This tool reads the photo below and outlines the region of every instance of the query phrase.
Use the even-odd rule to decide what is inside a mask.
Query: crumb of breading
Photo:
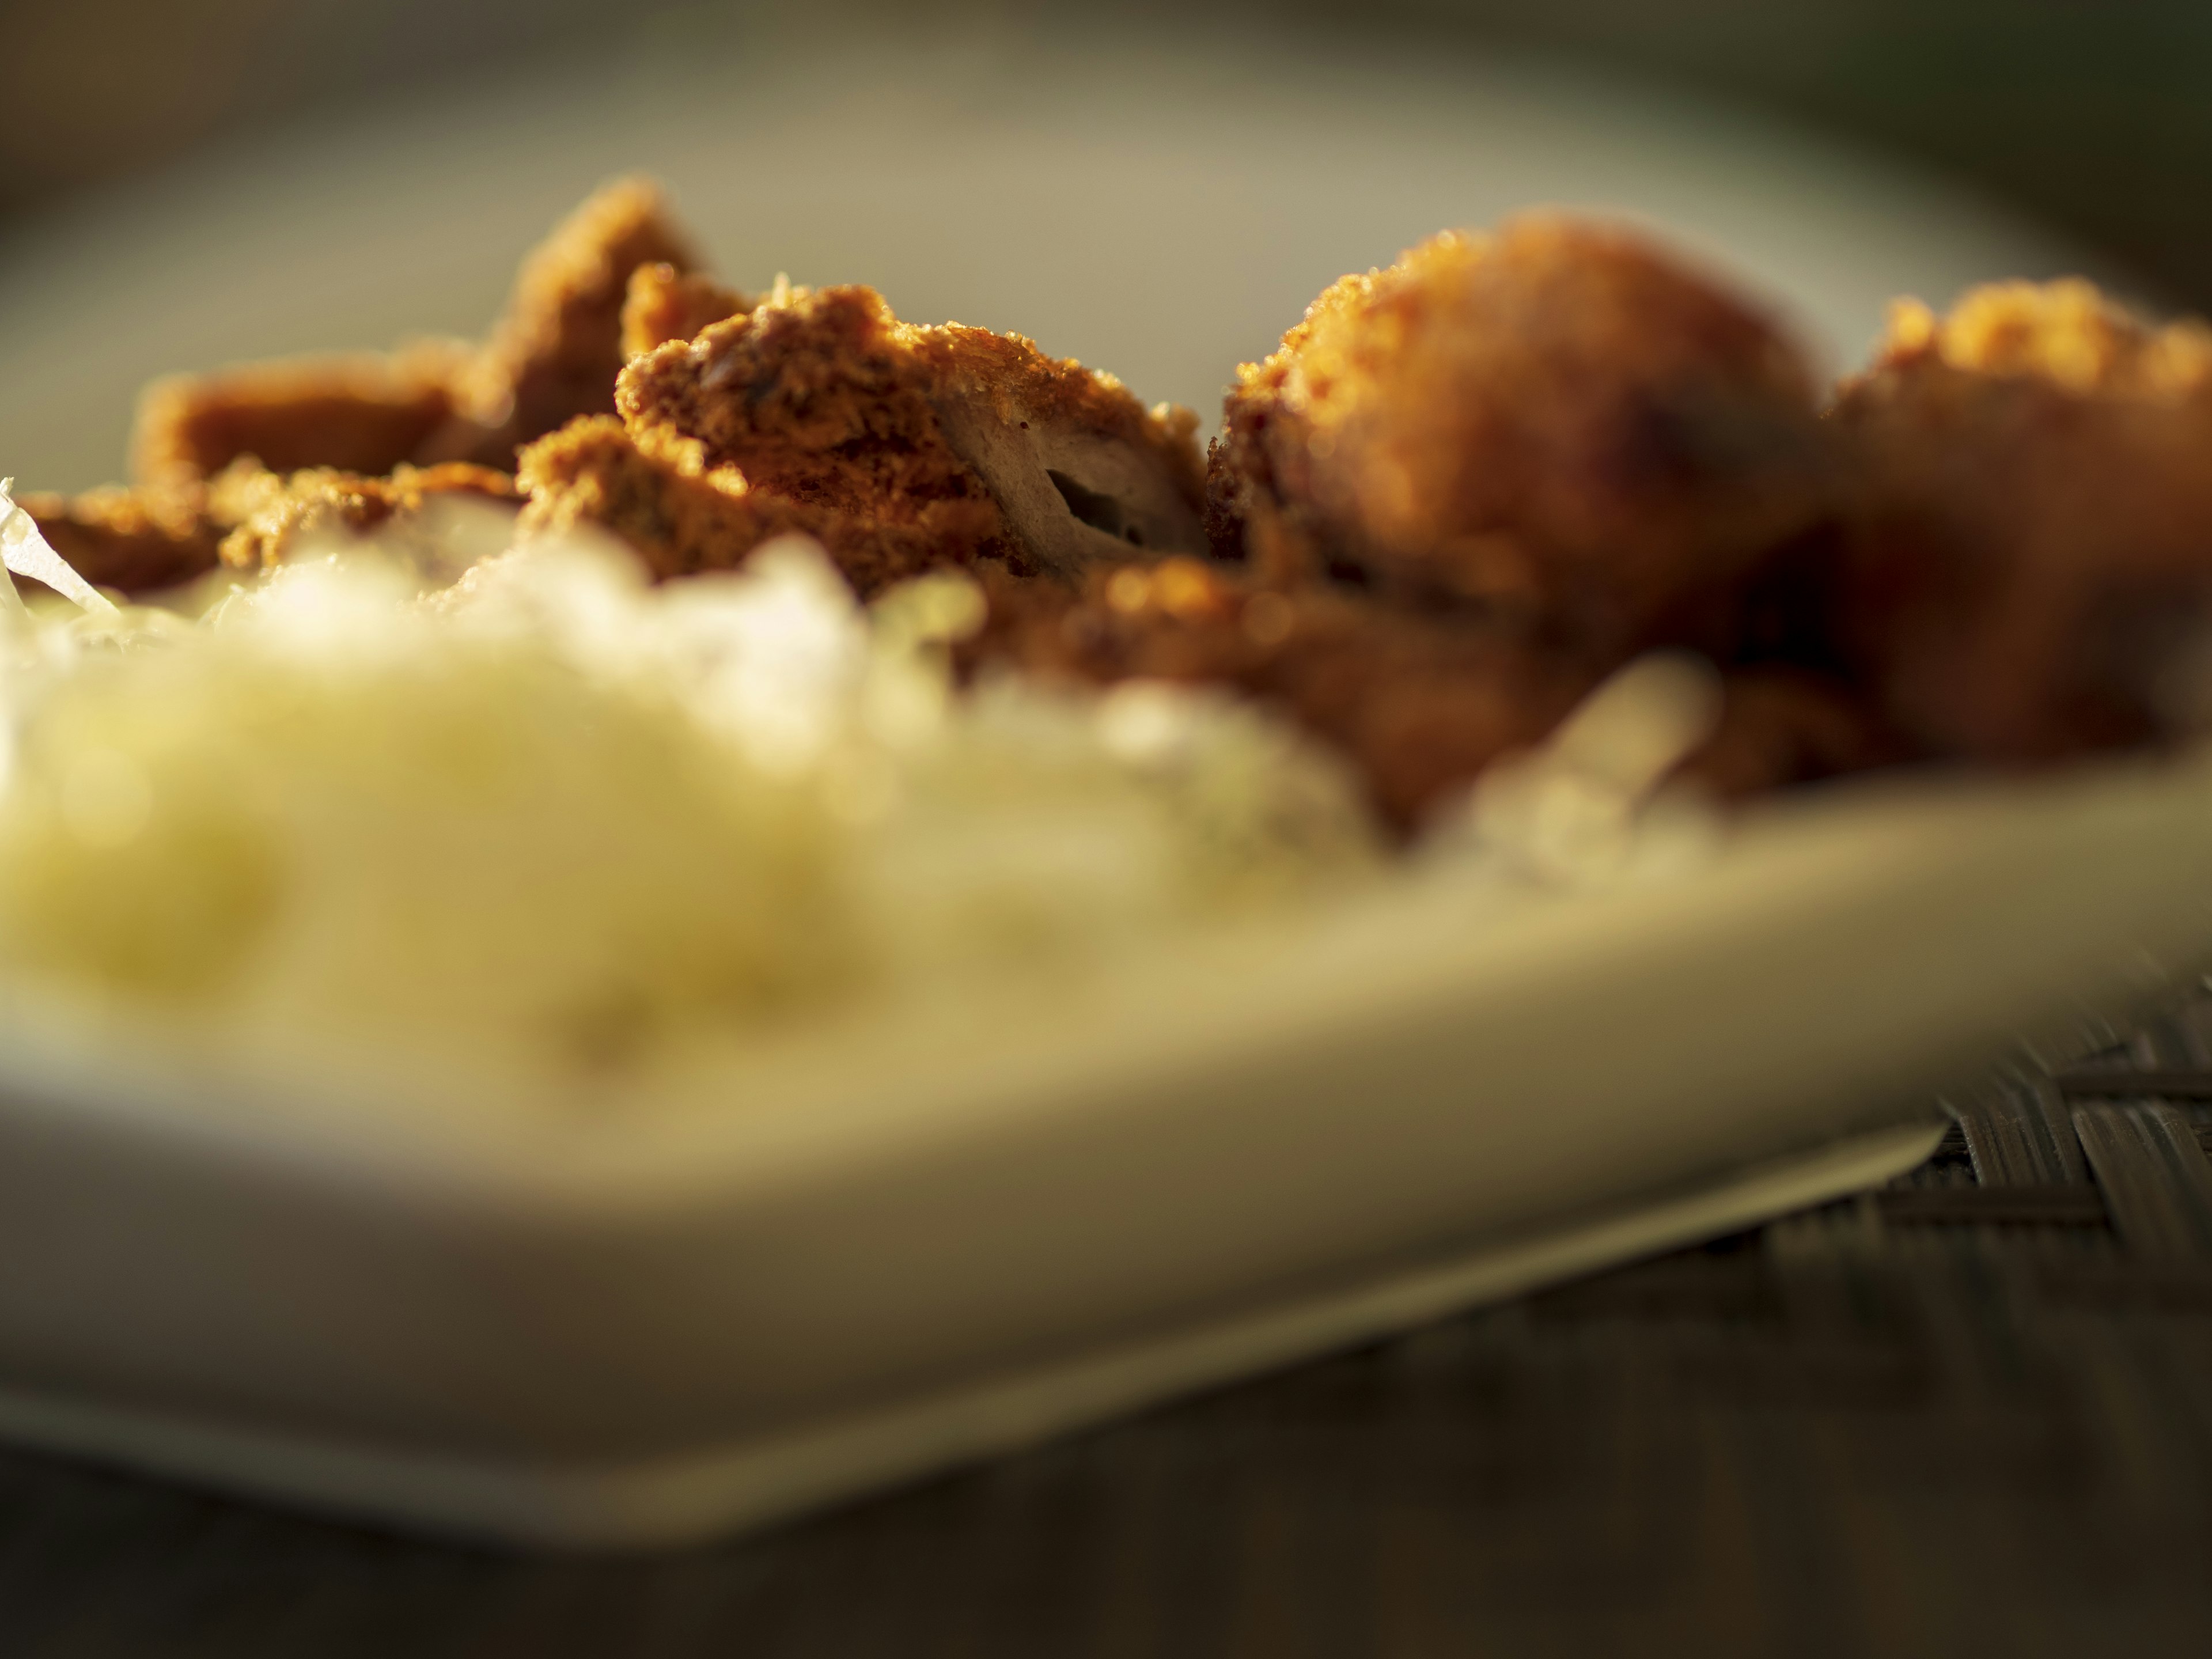
[[[141,483],[168,487],[208,479],[234,461],[249,456],[275,472],[324,465],[367,475],[386,472],[411,456],[454,416],[456,382],[470,349],[459,342],[433,342],[388,354],[357,353],[295,358],[155,380],[141,395],[132,443],[132,475]]]
[[[333,532],[361,536],[420,514],[428,501],[441,497],[461,497],[509,505],[520,500],[515,480],[504,473],[469,463],[446,463],[423,469],[401,465],[386,477],[368,477],[328,468],[305,469],[282,476],[252,465],[234,465],[210,483],[206,495],[210,519],[226,527],[220,548],[222,563],[236,569],[266,568],[283,562],[303,540]]]
[[[1208,523],[1221,556],[1276,561],[1299,576],[1334,575],[1431,603],[1479,606],[1589,649],[1626,650],[1662,632],[1670,611],[1706,588],[1734,581],[1769,548],[1818,516],[1827,486],[1813,377],[1797,349],[1757,311],[1637,235],[1562,217],[1513,220],[1490,237],[1446,233],[1413,249],[1389,269],[1345,279],[1319,297],[1271,358],[1241,368],[1209,470]]]
[[[708,325],[750,311],[753,302],[740,292],[700,274],[679,271],[672,264],[657,263],[641,265],[631,272],[620,319],[621,354],[626,361],[672,341],[689,341]]]
[[[1843,388],[1831,421],[1857,473],[1826,603],[1841,660],[1869,685],[1895,724],[1938,753],[2020,763],[2153,739],[2202,719],[2212,639],[2212,331],[2198,321],[2155,327],[2077,282],[2000,284],[1974,291],[1942,320],[1918,305],[1900,305],[1873,366]]]
[[[70,497],[50,494],[26,495],[18,500],[58,554],[94,586],[138,596],[184,586],[216,568],[222,530],[207,514],[204,492],[193,485],[106,487]]]

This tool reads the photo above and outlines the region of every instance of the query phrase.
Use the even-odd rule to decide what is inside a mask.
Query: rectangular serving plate
[[[0,1433],[354,1516],[528,1545],[658,1547],[766,1521],[1630,1256],[1727,1231],[1879,1182],[1926,1155],[1932,1098],[2025,1048],[2061,1050],[2212,960],[2212,771],[2197,759],[2010,781],[1893,783],[1832,792],[1751,814],[1711,865],[1652,886],[1510,896],[1448,872],[1413,873],[1370,900],[1147,958],[1108,977],[1024,985],[826,1026],[587,1113],[501,1096],[511,1080],[407,1073],[403,1056],[309,1065],[122,1034],[13,1010],[0,1066]]]

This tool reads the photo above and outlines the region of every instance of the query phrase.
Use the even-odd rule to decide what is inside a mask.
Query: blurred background
[[[639,166],[665,175],[727,274],[750,287],[772,279],[875,281],[906,316],[1010,326],[1120,372],[1142,393],[1211,406],[1236,360],[1263,351],[1319,285],[1448,222],[1484,219],[1527,200],[1562,200],[1643,216],[1746,270],[1842,362],[1862,350],[1887,294],[1910,288],[1939,301],[1979,277],[2083,269],[2150,301],[2211,308],[2212,7],[2156,0],[1368,0],[1355,12],[1320,0],[1093,0],[1087,5],[617,0],[0,0],[0,465],[35,484],[78,488],[117,472],[130,392],[147,374],[275,352],[481,329],[521,247],[601,177]]]

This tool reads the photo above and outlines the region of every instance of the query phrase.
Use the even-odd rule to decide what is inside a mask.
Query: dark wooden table
[[[0,1654],[3,1658],[562,1656],[1175,1656],[1276,1659],[1481,1655],[2212,1654],[2212,1004],[2198,1002],[2058,1078],[2013,1076],[1970,1103],[1936,1158],[1887,1190],[1442,1323],[1407,1338],[1193,1401],[1027,1455],[715,1548],[627,1562],[532,1559],[453,1548],[311,1520],[26,1454],[0,1455]]]

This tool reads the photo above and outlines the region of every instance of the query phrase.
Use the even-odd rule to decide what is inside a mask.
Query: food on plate
[[[699,264],[689,236],[676,226],[658,189],[641,179],[625,179],[600,189],[524,260],[507,307],[487,343],[467,360],[457,379],[457,418],[425,440],[417,461],[465,460],[511,470],[518,447],[581,415],[611,411],[611,377],[622,366],[623,316],[633,274],[641,268],[665,265],[681,274]]]
[[[302,547],[326,547],[376,532],[388,551],[426,512],[453,502],[473,502],[494,507],[495,534],[507,528],[519,494],[509,475],[471,463],[452,462],[420,469],[403,463],[384,477],[366,477],[325,467],[301,469],[286,477],[246,463],[233,463],[209,487],[210,516],[229,528],[220,547],[220,557],[228,566],[247,570],[274,566],[295,556]]]
[[[131,471],[143,486],[189,489],[246,456],[283,473],[309,466],[329,466],[362,474],[383,473],[412,458],[456,416],[456,383],[469,353],[459,342],[423,342],[394,353],[353,353],[307,356],[155,380],[141,395],[132,441]]]
[[[1841,659],[1899,728],[1937,752],[2018,763],[2170,736],[2201,720],[2212,682],[2206,647],[2212,602],[2212,330],[2196,321],[2152,326],[2077,281],[1980,288],[1942,319],[1916,303],[1898,306],[1872,367],[1843,386],[1832,423],[1858,476],[1822,606]]]
[[[623,368],[616,390],[622,421],[580,421],[526,450],[521,464],[533,527],[595,524],[623,538],[663,577],[733,568],[764,538],[796,530],[815,537],[864,597],[930,569],[994,566],[1015,574],[1073,573],[1088,560],[1202,549],[1194,418],[1185,411],[1148,411],[1110,378],[1045,356],[1025,339],[955,326],[921,329],[898,322],[872,289],[847,286],[815,291],[781,289],[750,308],[637,356]]]
[[[1209,496],[1216,552],[1273,574],[1329,575],[1433,607],[1477,608],[1574,648],[1615,654],[1651,641],[1699,598],[1739,583],[1763,556],[1820,517],[1832,487],[1814,375],[1795,345],[1760,312],[1638,235],[1562,217],[1518,218],[1488,237],[1446,232],[1382,270],[1345,278],[1318,298],[1272,357],[1241,369],[1209,469]]]
[[[43,492],[24,494],[17,503],[60,556],[96,586],[131,595],[179,589],[216,568],[224,532],[206,513],[204,489],[195,483],[179,486],[108,486],[70,496]]]
[[[0,805],[0,945],[11,962],[64,986],[186,1016],[216,1006],[250,1032],[307,1031],[360,1044],[401,1030],[420,1048],[480,1048],[589,1069],[695,1031],[745,1030],[881,988],[916,990],[995,963],[1043,968],[1361,877],[1379,843],[1343,769],[1255,710],[1214,691],[1134,686],[1085,696],[1005,678],[954,696],[945,647],[980,614],[974,591],[956,576],[907,586],[866,613],[811,544],[781,542],[736,574],[655,586],[613,546],[550,544],[484,561],[441,589],[382,559],[295,562],[193,623],[137,611],[12,636],[13,755]]]
[[[1603,678],[1597,670],[1477,620],[1377,604],[1360,593],[1315,586],[1269,586],[1236,569],[1177,557],[1151,567],[1126,564],[1094,573],[1079,592],[1042,584],[995,586],[988,625],[966,651],[976,661],[1015,663],[1025,672],[1104,684],[1128,681],[1225,685],[1283,713],[1354,762],[1375,805],[1389,823],[1408,830],[1502,754],[1534,746]]]
[[[1194,417],[1182,411],[1148,411],[1111,378],[1046,356],[1024,338],[953,325],[923,329],[900,323],[871,289],[782,289],[749,311],[632,360],[616,388],[624,424],[642,453],[740,494],[781,499],[799,510],[864,592],[923,568],[989,561],[1022,574],[1071,573],[1099,558],[1203,550]]]
[[[700,273],[683,271],[669,262],[640,265],[631,273],[619,321],[622,359],[640,356],[669,342],[690,340],[707,325],[750,311],[752,304],[743,294]]]
[[[1643,236],[1553,216],[1437,239],[1324,293],[1267,361],[1243,368],[1204,461],[1189,411],[1145,405],[1111,376],[982,328],[903,323],[871,288],[775,284],[754,298],[706,273],[651,186],[629,180],[595,195],[530,258],[490,342],[237,368],[162,383],[145,400],[131,488],[0,501],[9,568],[77,601],[0,612],[0,957],[31,980],[248,1029],[500,1050],[594,1073],[712,1033],[743,1035],[871,995],[959,996],[988,975],[1060,969],[1449,864],[1486,882],[1640,880],[1661,820],[1709,850],[1711,804],[1899,763],[2035,761],[2183,735],[2212,709],[2212,330],[2143,324],[2079,283],[1978,290],[1947,318],[1901,306],[1877,359],[1824,410],[1805,356],[1760,308]]]
[[[142,484],[187,484],[209,479],[247,455],[280,474],[313,466],[380,475],[400,465],[463,460],[511,470],[515,448],[581,414],[612,411],[612,378],[622,364],[622,317],[632,272],[648,264],[687,270],[697,261],[655,187],[635,179],[611,185],[590,198],[524,261],[505,313],[483,345],[434,340],[391,352],[300,358],[164,379],[147,388],[133,437],[133,476]]]

